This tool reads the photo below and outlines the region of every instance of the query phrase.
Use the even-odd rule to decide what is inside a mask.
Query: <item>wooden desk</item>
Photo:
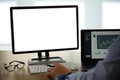
[[[50,80],[46,77],[45,73],[35,74],[30,74],[28,70],[28,59],[32,58],[33,57],[37,57],[37,54],[22,54],[18,55],[20,54],[14,55],[13,55],[11,51],[0,51],[0,80]],[[8,63],[7,64],[11,61],[14,61],[12,60],[17,60],[25,62],[25,66],[24,69],[18,70],[16,69],[15,71],[11,72],[6,71],[6,70],[3,66],[4,63]]]

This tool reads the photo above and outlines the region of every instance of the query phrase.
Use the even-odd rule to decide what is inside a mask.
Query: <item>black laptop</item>
[[[103,60],[106,56],[108,53],[108,48],[117,38],[120,34],[120,29],[82,29],[81,32],[81,55],[82,69],[83,71],[87,71],[88,69],[92,68],[96,65],[99,60]]]

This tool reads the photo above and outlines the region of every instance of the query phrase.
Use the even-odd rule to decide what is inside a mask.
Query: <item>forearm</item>
[[[81,80],[82,76],[83,76],[83,72],[78,72],[74,73],[71,73],[61,74],[57,76],[56,76],[55,80]]]
[[[91,69],[86,72],[79,72],[68,74],[62,74],[57,76],[55,80],[99,80],[97,79],[101,80],[99,79],[103,80],[104,80],[104,79],[106,75],[106,71],[103,64],[105,63],[102,61],[98,62],[98,63],[95,68]]]

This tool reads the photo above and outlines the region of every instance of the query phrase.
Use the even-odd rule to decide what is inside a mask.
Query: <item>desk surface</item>
[[[11,51],[0,51],[0,80],[50,80],[46,77],[45,73],[35,74],[30,74],[28,70],[28,59],[30,59],[30,57],[38,57],[36,55],[32,54],[22,54],[18,55],[20,54],[16,55],[13,55]],[[12,60],[17,60],[25,62],[25,66],[24,69],[18,70],[16,70],[12,72],[8,72],[4,69],[3,64],[6,63],[8,64],[10,61],[14,61]]]

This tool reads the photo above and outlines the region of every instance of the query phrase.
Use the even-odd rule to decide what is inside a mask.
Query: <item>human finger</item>
[[[69,71],[71,70],[61,64],[57,63],[54,63],[53,65],[56,69],[64,71]]]

